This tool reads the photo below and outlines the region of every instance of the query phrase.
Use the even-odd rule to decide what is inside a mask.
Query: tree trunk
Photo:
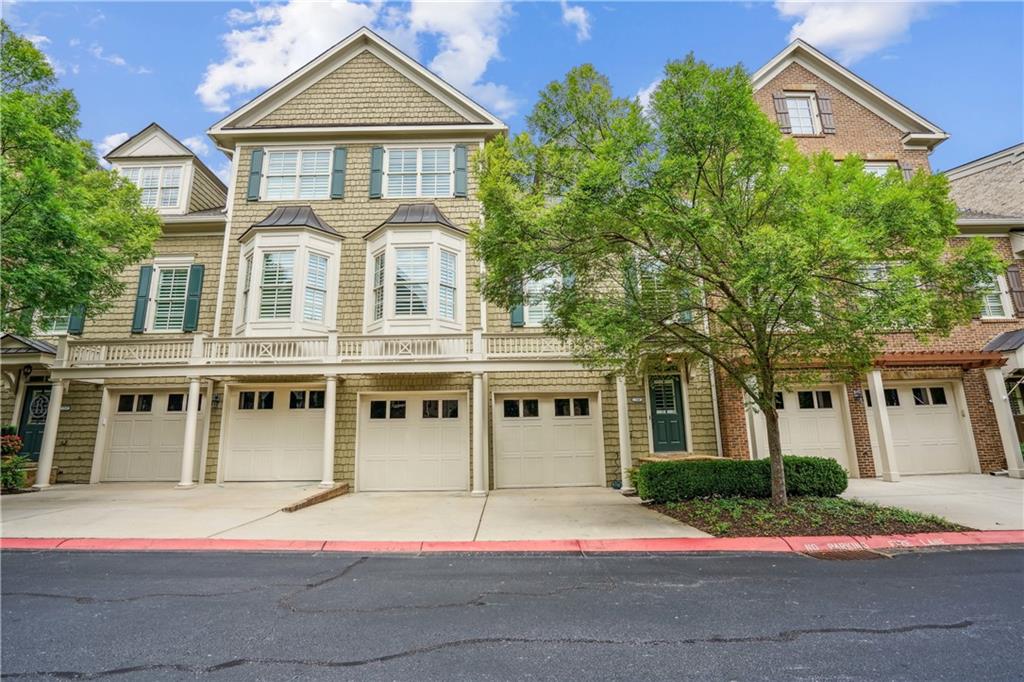
[[[773,409],[764,411],[767,429],[767,435],[771,470],[772,504],[779,507],[786,506],[788,501],[782,455],[781,441],[778,416],[777,412]]]

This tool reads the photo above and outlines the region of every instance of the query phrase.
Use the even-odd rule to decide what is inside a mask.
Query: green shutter
[[[336,147],[333,151],[333,160],[331,180],[331,190],[330,195],[332,199],[340,199],[344,197],[346,169],[347,153],[347,149],[343,147]]]
[[[258,201],[260,198],[260,190],[264,152],[264,149],[254,149],[251,158],[247,192],[247,201]]]
[[[378,199],[382,197],[382,186],[383,166],[384,148],[379,146],[372,148],[371,153],[370,182],[369,197],[373,199]]]
[[[149,294],[153,272],[153,266],[149,265],[145,265],[140,268],[138,285],[132,322],[132,333],[142,333],[145,329]]]
[[[190,269],[187,287],[187,294],[183,325],[183,331],[190,332],[196,331],[198,326],[199,309],[204,275],[204,265],[200,264],[192,264]]]
[[[456,145],[454,150],[455,154],[455,163],[454,167],[455,173],[455,183],[454,196],[459,197],[467,197],[467,149],[465,145]]]
[[[69,321],[68,334],[73,335],[81,335],[84,329],[85,307],[83,304],[78,304],[72,308]]]
[[[524,307],[520,304],[512,307],[510,311],[510,321],[512,327],[525,327]]]

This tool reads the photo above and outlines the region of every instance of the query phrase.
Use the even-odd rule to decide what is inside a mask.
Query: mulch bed
[[[795,536],[800,535],[879,535],[972,530],[941,518],[892,507],[885,507],[839,498],[791,497],[786,508],[777,509],[764,499],[728,498],[697,499],[665,504],[649,504],[650,508],[717,537]]]

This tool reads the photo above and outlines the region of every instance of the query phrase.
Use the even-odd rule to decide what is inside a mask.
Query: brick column
[[[718,396],[723,456],[734,459],[751,459],[747,425],[747,416],[745,408],[745,394],[732,378],[719,372],[717,376],[718,382]]]

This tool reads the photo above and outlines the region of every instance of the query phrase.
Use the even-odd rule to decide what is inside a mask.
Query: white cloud
[[[907,35],[912,23],[925,17],[929,8],[926,2],[902,2],[895,0],[877,0],[869,2],[844,2],[821,0],[798,1],[792,0],[780,0],[775,3],[775,8],[783,18],[797,20],[789,35],[790,40],[800,38],[824,51],[834,53],[841,63],[848,65],[904,39]]]
[[[95,143],[95,146],[102,163],[106,166],[106,162],[102,161],[102,157],[118,146],[124,143],[131,136],[126,132],[118,132],[106,136],[101,140]]]
[[[644,109],[648,109],[650,105],[650,99],[663,79],[659,78],[656,79],[646,87],[637,92],[636,97]]]
[[[366,4],[344,0],[311,3],[294,0],[285,4],[256,6],[251,10],[231,10],[225,18],[232,29],[221,37],[227,54],[223,60],[209,65],[195,93],[207,109],[222,112],[229,111],[233,97],[269,87],[300,67],[347,35],[363,26],[372,27],[414,57],[418,56],[420,38],[430,36],[437,40],[437,51],[428,66],[451,84],[501,115],[509,114],[515,107],[515,100],[506,86],[481,80],[490,62],[500,57],[499,42],[509,10],[503,2],[477,3],[432,2],[414,0],[405,8],[378,2]]]
[[[80,43],[81,41],[77,38],[73,38],[69,40],[69,46],[73,47],[77,47]]]
[[[210,152],[210,148],[205,136],[197,135],[183,139],[181,142],[199,156],[205,156]]]
[[[581,5],[569,5],[567,0],[561,0],[562,20],[565,25],[575,28],[577,41],[582,42],[590,39],[590,17],[586,9]]]
[[[211,169],[225,185],[228,185],[230,181],[231,171],[231,165],[230,161],[223,161],[215,167]]]
[[[144,66],[135,66],[130,64],[121,56],[115,53],[107,53],[103,47],[95,43],[88,48],[88,52],[95,58],[121,68],[125,68],[130,72],[135,74],[144,75],[152,73],[150,69]]]
[[[45,45],[52,41],[45,35],[29,34],[25,34],[24,38],[30,41],[36,48],[40,48]]]

